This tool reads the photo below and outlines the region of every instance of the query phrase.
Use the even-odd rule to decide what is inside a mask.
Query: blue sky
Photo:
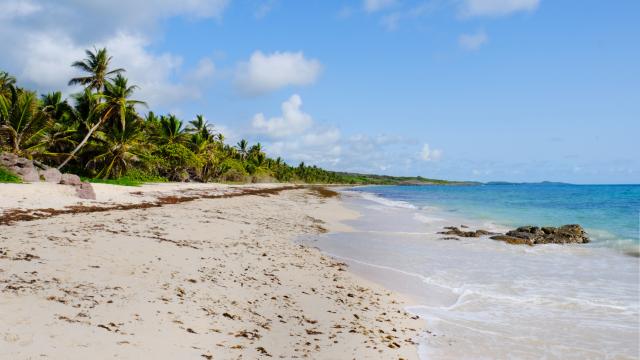
[[[128,68],[127,75],[140,86],[139,97],[148,101],[155,112],[173,112],[188,120],[199,112],[226,134],[230,143],[243,138],[261,142],[270,155],[281,156],[291,163],[303,161],[331,169],[452,179],[528,181],[550,180],[583,183],[640,183],[640,41],[640,1],[459,0],[360,0],[356,1],[228,0],[155,1],[153,6],[142,0],[88,1],[0,0],[0,45],[3,49],[0,68],[15,74],[23,84],[43,92],[58,88],[72,94],[65,82],[75,73],[68,64],[82,57],[84,48],[106,45],[114,57],[114,64]]]

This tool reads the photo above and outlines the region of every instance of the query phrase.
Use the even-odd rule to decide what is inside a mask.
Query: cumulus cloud
[[[238,88],[243,92],[247,94],[256,95],[262,94],[292,85],[308,85],[314,83],[320,74],[322,67],[319,61],[315,59],[307,59],[302,52],[277,52],[270,54],[265,54],[260,51],[256,51],[251,56],[249,60],[240,64],[237,69],[235,82]]]
[[[375,12],[389,7],[395,4],[396,0],[364,0],[363,5],[364,8],[366,12]]]
[[[202,58],[194,69],[184,69],[182,57],[169,53],[156,53],[150,50],[150,37],[139,31],[165,16],[181,15],[197,17],[216,17],[220,15],[227,1],[217,0],[207,1],[191,0],[177,4],[171,1],[161,0],[150,7],[147,1],[129,0],[117,0],[108,4],[101,2],[64,0],[53,2],[34,0],[19,1],[11,0],[0,0],[1,16],[7,20],[0,22],[0,47],[12,50],[0,56],[0,67],[17,75],[23,84],[41,91],[62,90],[68,93],[77,90],[66,86],[69,79],[79,73],[69,65],[85,57],[84,49],[107,47],[113,58],[113,67],[125,67],[131,83],[138,85],[140,89],[135,96],[146,101],[151,105],[171,106],[185,99],[199,97],[204,87],[216,68],[209,58]],[[117,9],[117,14],[108,15]]]
[[[252,127],[257,132],[275,138],[280,138],[300,134],[311,127],[313,120],[311,116],[301,110],[302,100],[299,95],[295,94],[281,104],[282,115],[267,119],[263,113],[259,113],[255,115],[252,121]]]
[[[439,161],[442,156],[442,150],[438,149],[431,149],[429,145],[430,144],[425,143],[422,148],[421,152],[420,153],[420,159],[424,161]]]
[[[463,50],[473,51],[477,50],[486,43],[488,42],[488,37],[485,32],[481,30],[475,33],[469,34],[464,34],[460,35],[458,39],[458,43]]]
[[[526,11],[530,12],[536,10],[539,4],[540,0],[465,0],[462,4],[460,11],[463,16],[471,17],[478,16],[505,16],[517,12]]]

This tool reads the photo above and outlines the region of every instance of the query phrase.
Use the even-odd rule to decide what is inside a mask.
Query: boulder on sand
[[[9,153],[4,153],[0,155],[0,164],[7,169],[21,178],[23,182],[39,182],[40,180],[39,174],[32,161],[28,159],[18,157],[17,155]]]
[[[87,182],[83,182],[79,185],[75,185],[77,196],[83,199],[95,200],[96,199],[96,195],[94,190],[91,184]]]
[[[41,179],[45,181],[45,182],[59,184],[62,180],[62,175],[60,171],[55,168],[47,168],[47,169],[39,171],[39,175]]]
[[[60,184],[67,185],[71,185],[75,186],[83,184],[79,176],[72,174],[62,174]]]

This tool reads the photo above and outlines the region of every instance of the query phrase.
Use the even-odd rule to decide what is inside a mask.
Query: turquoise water
[[[595,245],[618,246],[639,244],[640,198],[640,185],[531,185],[436,186],[375,186],[356,188],[351,190],[376,194],[380,197],[409,203],[418,207],[435,206],[452,213],[457,213],[461,216],[490,221],[503,225],[512,227],[524,225],[546,225],[555,226],[575,223],[580,224],[587,229]]]
[[[429,331],[420,342],[421,359],[638,359],[640,352],[640,266],[638,234],[638,219],[640,207],[640,186],[532,185],[486,185],[478,186],[371,186],[342,190],[343,203],[362,215],[349,223],[351,232],[331,233],[303,240],[329,254],[348,263],[352,272],[409,296],[411,301],[407,310],[423,318]],[[448,240],[438,233],[446,226],[465,224],[471,228],[503,231],[521,225],[558,225],[578,222],[586,228],[592,240],[591,244],[520,246],[492,240],[488,237]]]

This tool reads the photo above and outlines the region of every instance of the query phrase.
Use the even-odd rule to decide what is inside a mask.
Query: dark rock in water
[[[587,243],[590,241],[583,228],[580,225],[574,224],[557,227],[549,227],[523,226],[508,232],[504,235],[500,235],[492,236],[491,239],[502,241],[512,244],[525,244],[529,245],[540,244],[548,244]]]
[[[491,235],[495,234],[488,231],[480,229],[475,231],[464,231],[454,226],[448,226],[443,228],[448,231],[440,232],[439,233],[439,234],[448,235],[453,235],[461,237],[478,237],[486,235]]]
[[[96,199],[96,195],[94,190],[91,184],[87,182],[83,182],[79,185],[75,185],[77,196],[83,199],[87,199],[94,200]]]

